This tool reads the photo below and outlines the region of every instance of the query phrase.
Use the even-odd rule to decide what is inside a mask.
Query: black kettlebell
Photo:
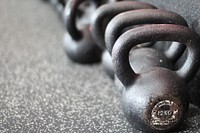
[[[122,93],[122,97],[123,109],[126,116],[129,122],[137,129],[149,132],[168,132],[177,129],[182,122],[185,117],[187,113],[189,103],[188,94],[189,88],[188,90],[187,84],[195,75],[199,68],[200,64],[200,45],[198,44],[200,41],[200,36],[196,33],[187,27],[178,25],[168,24],[153,24],[151,25],[147,25],[131,29],[127,31],[119,37],[114,45],[112,52],[112,59],[115,73],[117,77],[121,82],[124,85],[125,89]],[[132,70],[129,60],[129,53],[134,46],[147,42],[153,42],[156,41],[172,41],[179,42],[187,46],[188,53],[186,61],[183,64],[179,69],[174,71],[163,67],[152,67],[145,69],[140,69],[136,74],[135,69],[145,62],[146,58],[146,53],[143,53],[143,56],[137,57],[141,63],[136,65]],[[156,52],[155,55],[156,58]]]
[[[119,2],[111,3],[103,5],[100,7],[93,13],[92,18],[91,25],[91,29],[92,35],[99,47],[101,47],[104,52],[103,51],[102,58],[102,63],[107,74],[108,74],[112,79],[114,75],[112,67],[112,63],[111,58],[105,47],[104,35],[106,27],[109,22],[113,17],[122,12],[129,11],[131,10],[155,8],[155,7],[149,4],[144,3],[140,2],[132,1],[121,1],[123,2]]]
[[[65,8],[65,13],[66,27],[67,31],[64,37],[64,48],[66,52],[66,53],[74,62],[83,63],[83,64],[88,63],[92,63],[99,62],[101,59],[101,49],[96,45],[94,40],[92,36],[91,35],[90,28],[90,24],[80,25],[82,26],[78,29],[76,25],[76,21],[77,9],[81,3],[85,1],[86,0],[69,0]]]
[[[109,52],[111,54],[113,46],[118,37],[120,36],[127,27],[132,27],[147,24],[175,24],[179,25],[188,26],[187,23],[184,18],[179,15],[175,13],[163,10],[157,9],[143,9],[141,10],[136,10],[132,11],[124,12],[116,16],[111,20],[107,26],[105,33],[105,41],[107,49]],[[185,49],[185,47],[186,46],[177,44],[177,42],[173,42],[171,46],[165,51],[164,52],[165,56],[167,57],[169,61],[173,63],[178,59]],[[112,75],[109,76],[114,77],[114,75],[112,67],[112,63],[110,60],[110,68],[108,69]]]

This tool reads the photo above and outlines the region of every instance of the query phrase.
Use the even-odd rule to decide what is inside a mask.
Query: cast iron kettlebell
[[[179,25],[188,26],[187,23],[184,18],[179,15],[175,13],[163,10],[155,9],[143,9],[141,10],[136,10],[132,11],[124,12],[114,17],[109,23],[106,29],[105,34],[105,40],[106,46],[110,54],[111,54],[113,46],[118,37],[120,36],[127,27],[132,27],[147,24],[174,24]],[[174,63],[177,59],[182,54],[185,49],[185,47],[186,46],[177,44],[177,42],[173,42],[171,46],[165,51],[164,52],[165,56],[167,57],[170,62]],[[112,62],[110,66],[111,67],[107,70],[111,71],[112,75],[109,76],[114,77],[112,66]]]
[[[76,19],[77,9],[80,4],[86,0],[69,0],[67,3],[65,10],[66,27],[68,32],[67,31],[64,37],[64,46],[66,53],[74,62],[83,63],[92,63],[99,62],[101,59],[101,49],[96,45],[94,40],[89,29],[90,28],[90,24],[84,25],[78,29],[76,25]]]
[[[103,51],[102,58],[102,62],[104,69],[109,76],[113,79],[114,77],[111,58],[105,47],[104,35],[106,27],[109,22],[113,17],[122,12],[133,10],[142,9],[156,8],[155,7],[149,4],[144,3],[140,2],[130,1],[121,1],[123,2],[119,2],[111,3],[103,5],[96,10],[92,16],[91,27],[91,29],[92,35],[99,47],[101,47]]]
[[[187,113],[189,101],[188,100],[188,89],[187,84],[194,76],[198,70],[200,65],[200,39],[199,35],[187,27],[178,25],[168,24],[153,24],[135,28],[127,31],[119,37],[114,45],[112,52],[112,59],[115,73],[117,77],[125,87],[125,89],[122,94],[122,100],[124,112],[129,122],[137,129],[149,132],[168,132],[176,129],[180,125],[184,118]],[[174,71],[163,67],[152,67],[146,70],[142,69],[141,72],[137,73],[131,67],[129,61],[129,53],[132,48],[137,45],[147,42],[153,42],[156,41],[172,41],[179,42],[187,46],[188,52],[187,59],[179,69]],[[145,60],[145,58],[141,57],[140,58],[141,61]]]

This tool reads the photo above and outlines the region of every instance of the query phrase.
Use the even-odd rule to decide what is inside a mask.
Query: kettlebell
[[[178,128],[184,119],[187,113],[189,104],[188,92],[189,90],[187,86],[188,82],[194,77],[199,68],[200,64],[200,45],[198,44],[200,41],[200,36],[196,33],[187,27],[179,25],[169,24],[154,24],[150,25],[146,25],[128,30],[119,37],[115,43],[112,52],[112,60],[115,74],[125,88],[122,94],[122,103],[124,112],[127,119],[130,123],[133,126],[137,129],[148,132],[155,132],[160,133],[172,131],[178,129]],[[188,54],[186,59],[182,66],[177,70],[173,70],[163,67],[151,67],[141,68],[135,71],[141,64],[145,62],[146,58],[146,53],[143,53],[143,56],[137,57],[138,59],[135,58],[135,60],[140,60],[141,63],[136,65],[132,68],[129,61],[129,54],[132,48],[137,45],[147,42],[154,42],[157,41],[169,41],[180,42],[180,45],[183,44],[187,46]],[[154,60],[152,60],[152,64],[154,64]]]
[[[68,57],[74,61],[75,62],[84,64],[88,63],[92,63],[99,62],[101,59],[101,54],[102,52],[100,48],[96,45],[94,40],[92,36],[91,35],[90,28],[90,24],[87,24],[83,25],[78,29],[76,25],[76,21],[77,9],[81,3],[85,1],[86,0],[69,0],[66,5],[65,10],[66,28],[68,32],[65,33],[64,38],[64,48]]]
[[[123,30],[120,30],[124,28],[131,25],[131,22],[134,24],[134,21],[128,22],[127,22],[123,20],[127,20],[125,16],[129,16],[129,18],[133,16],[132,15],[134,16],[134,13],[128,12],[127,13],[121,14],[115,17],[110,23],[110,24],[107,29],[108,31],[108,35],[105,35],[105,40],[109,46],[110,52],[111,53],[113,45],[113,44],[119,36],[119,33]],[[183,62],[184,62],[186,57],[187,57],[187,49],[185,52],[183,46],[181,45],[175,44],[177,45],[173,45],[166,51],[165,52],[166,56],[176,65],[174,69],[178,68],[178,67],[182,66]],[[200,77],[199,75],[200,71],[196,74],[195,78],[189,83],[190,92],[189,90],[190,99],[190,103],[191,103],[199,107],[200,107],[200,100],[199,95],[200,97],[200,92],[198,88],[200,87],[199,81]],[[124,88],[123,88],[121,84],[118,80],[114,80],[117,85],[119,89],[117,90],[120,92],[122,92]],[[156,16],[160,16],[162,15],[158,15],[161,14],[162,11]],[[108,67],[110,72],[111,71],[113,70]],[[140,13],[136,13],[141,16]],[[149,20],[143,20],[147,22]],[[139,11],[138,12],[143,12],[141,11],[143,10]],[[180,58],[181,53],[182,54],[182,55]],[[175,15],[174,18],[176,18]],[[184,55],[183,53],[184,50]],[[110,62],[112,63],[111,60]],[[134,11],[136,12],[138,11]],[[151,12],[150,10],[149,12]],[[113,20],[113,24],[112,22]],[[177,22],[176,24],[178,24]],[[130,55],[132,55],[131,53]],[[177,60],[178,58],[178,62]],[[180,25],[180,22],[179,23]]]
[[[113,46],[118,37],[119,37],[127,27],[131,27],[138,26],[146,24],[168,24],[168,23],[186,26],[188,26],[187,23],[184,18],[179,15],[175,13],[163,10],[157,9],[144,9],[140,10],[137,10],[124,12],[117,15],[111,20],[107,26],[105,33],[105,41],[107,49],[109,52],[111,54]],[[180,45],[176,42],[173,42],[167,50],[165,51],[164,52],[165,55],[172,64],[178,59],[185,49],[185,47],[184,45]],[[112,67],[112,63],[110,60],[110,69],[106,68],[110,71],[111,69],[111,77],[114,77],[114,75]],[[148,46],[152,47],[152,45],[150,45]]]
[[[99,47],[101,47],[103,51],[102,58],[102,62],[104,69],[109,76],[113,79],[114,77],[114,73],[113,73],[111,57],[107,51],[105,46],[104,35],[106,27],[109,22],[113,17],[122,12],[133,10],[142,9],[155,8],[155,7],[149,4],[144,3],[140,2],[132,1],[119,1],[121,2],[110,3],[103,5],[100,7],[93,13],[91,23],[91,29],[92,35]]]

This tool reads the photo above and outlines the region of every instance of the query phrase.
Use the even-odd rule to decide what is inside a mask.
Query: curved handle
[[[175,24],[179,25],[188,26],[188,25],[185,19],[179,15],[175,13],[163,10],[155,9],[146,9],[142,10],[138,10],[126,12],[120,14],[113,18],[108,25],[106,29],[105,36],[105,38],[106,46],[110,54],[112,53],[112,49],[115,42],[125,28],[132,26],[146,24]],[[166,55],[168,58],[169,59],[173,61],[175,59],[185,50],[185,46],[184,45],[180,45],[174,44],[170,46],[170,48],[166,51]]]
[[[69,33],[74,40],[80,40],[82,37],[82,33],[81,31],[77,29],[76,24],[76,19],[78,8],[81,3],[87,1],[85,0],[71,0],[67,1],[67,2],[64,12],[65,20],[64,20],[66,24],[66,28]],[[97,5],[97,1],[95,0],[91,1],[94,2],[95,5]]]
[[[188,55],[185,62],[179,70],[175,71],[180,78],[181,78],[187,83],[191,80],[198,70],[200,65],[200,45],[197,43],[200,43],[200,36],[196,33],[187,27],[178,25],[168,24],[151,24],[153,25],[149,25],[143,26],[129,30],[123,34],[119,37],[114,45],[112,53],[112,57],[114,69],[116,75],[123,84],[126,87],[131,85],[134,84],[135,80],[137,76],[140,76],[140,74],[136,74],[132,69],[129,63],[129,53],[132,48],[137,45],[143,43],[147,42],[160,41],[172,41],[179,42],[187,46],[188,51]]]
[[[105,44],[104,37],[105,27],[103,27],[103,23],[105,25],[116,15],[122,12],[131,10],[142,9],[156,8],[153,6],[145,3],[133,1],[121,1],[123,2],[118,2],[114,3],[106,4],[100,7],[96,10],[92,16],[91,26],[91,30],[93,37],[98,45],[99,46],[103,49],[105,49]],[[105,22],[106,19],[106,24]]]
[[[180,45],[180,43],[178,42],[172,42],[172,43],[168,49],[164,52],[166,57],[170,60],[173,64],[176,63],[176,62],[184,52],[186,48],[185,45]]]
[[[76,15],[77,15],[76,13],[79,6],[84,0],[69,0],[67,3],[67,4],[64,11],[64,15],[66,19],[65,20],[66,24],[66,28],[68,32],[74,40],[78,40],[82,38],[82,34],[81,31],[78,30],[76,26]]]

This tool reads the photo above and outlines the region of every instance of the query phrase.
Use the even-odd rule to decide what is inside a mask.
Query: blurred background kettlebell
[[[85,2],[87,0],[69,0],[65,8],[64,15],[66,26],[67,31],[64,36],[64,48],[69,58],[75,62],[80,63],[84,63],[82,64],[88,63],[92,63],[99,62],[101,59],[101,49],[96,45],[94,40],[92,36],[91,37],[90,27],[90,23],[85,24],[81,24],[79,28],[77,28],[77,22],[76,24],[77,16],[77,10],[81,3]],[[92,6],[95,10],[97,3],[95,1],[89,1],[88,5],[89,7]]]

